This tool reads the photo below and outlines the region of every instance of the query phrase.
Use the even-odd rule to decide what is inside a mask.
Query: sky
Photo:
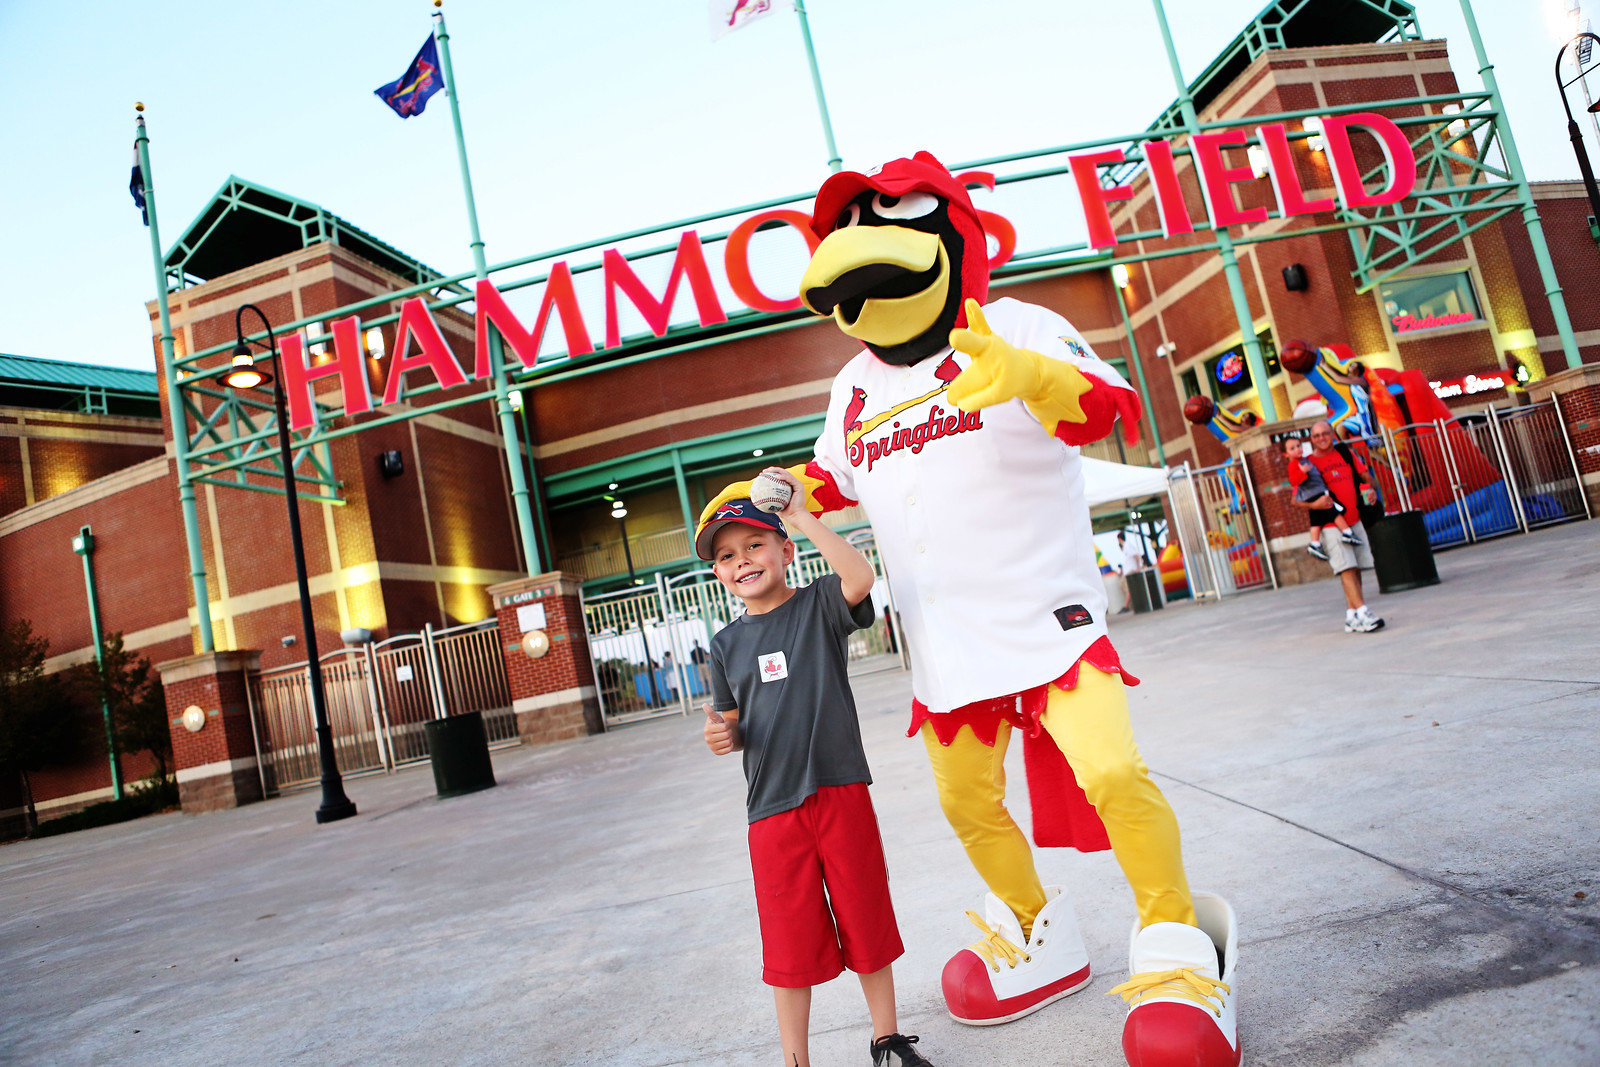
[[[469,239],[446,98],[436,95],[425,114],[402,122],[372,91],[401,74],[430,31],[430,0],[329,0],[305,7],[254,0],[45,4],[0,0],[0,98],[8,101],[0,175],[7,220],[0,230],[0,353],[154,370],[145,302],[156,294],[148,237],[127,189],[137,100],[145,103],[162,242],[169,247],[231,174],[316,203],[445,273],[471,269]],[[524,1],[445,0],[482,235],[492,262],[755,201],[811,191],[827,176],[827,157],[796,15],[780,0],[774,13],[712,44],[705,0]],[[924,148],[951,163],[1141,130],[1175,97],[1151,4],[1042,0],[808,0],[809,21],[844,166],[859,169]],[[1578,178],[1552,74],[1567,0],[1477,0],[1476,13],[1530,179]],[[1167,0],[1183,73],[1192,80],[1260,9],[1262,0]],[[1445,39],[1463,90],[1481,87],[1457,0],[1415,0],[1424,37]]]

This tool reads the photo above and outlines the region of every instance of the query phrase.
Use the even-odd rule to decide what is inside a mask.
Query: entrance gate
[[[667,578],[657,573],[654,584],[586,598],[584,609],[597,686],[607,726],[669,715],[684,715],[710,697],[709,647],[716,632],[743,613],[743,605],[706,568]],[[892,639],[881,622],[850,635],[848,661],[855,665],[905,647],[897,632]],[[813,581],[832,570],[818,552],[813,550],[798,554],[786,576],[794,587]],[[870,560],[880,581],[885,575],[871,530],[858,530],[848,538]],[[904,659],[883,660],[885,669],[905,668]],[[886,581],[880,588],[888,597]]]
[[[1262,551],[1263,537],[1254,491],[1246,467],[1235,459],[1217,466],[1192,470],[1186,463],[1169,474],[1169,498],[1172,505],[1171,526],[1177,532],[1191,594],[1197,599],[1231,595],[1238,592],[1277,584],[1268,552]]]
[[[499,628],[492,621],[398,636],[359,648],[348,647],[320,656],[327,707],[337,762],[342,774],[385,771],[429,758],[424,725],[427,720],[481,711],[491,746],[517,744],[518,734],[499,644]],[[251,707],[265,790],[273,792],[318,780],[320,767],[306,662],[261,672],[250,679]]]

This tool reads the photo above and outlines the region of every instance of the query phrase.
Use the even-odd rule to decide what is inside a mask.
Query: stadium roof
[[[424,283],[444,275],[318,205],[230,176],[166,255],[165,262],[173,283],[178,287],[214,279],[311,245],[326,242],[342,247],[412,283]]]
[[[1220,95],[1255,59],[1268,50],[1380,42],[1393,39],[1415,39],[1421,37],[1414,6],[1404,0],[1275,0],[1260,11],[1245,28],[1188,86],[1197,113]],[[1151,129],[1177,129],[1183,126],[1179,103],[1172,102]]]
[[[156,396],[158,391],[156,372],[46,359],[0,353],[0,383],[32,385],[73,389],[84,388],[101,389],[117,393]]]

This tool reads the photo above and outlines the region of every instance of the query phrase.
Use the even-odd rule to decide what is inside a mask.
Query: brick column
[[[488,587],[498,619],[507,674],[520,736],[524,744],[544,744],[602,731],[603,724],[580,598],[581,579],[563,572],[552,572]],[[523,650],[524,622],[528,629],[543,629],[549,640],[549,652],[533,659]],[[536,625],[542,610],[543,626]]]
[[[1294,506],[1285,463],[1278,447],[1272,444],[1272,435],[1296,430],[1304,431],[1325,416],[1317,415],[1259,425],[1241,433],[1227,442],[1230,453],[1248,466],[1254,485],[1265,537],[1280,586],[1332,578],[1328,565],[1310,556],[1307,551],[1310,542],[1307,512]]]
[[[1529,383],[1526,390],[1535,402],[1553,397],[1558,405],[1568,431],[1582,477],[1582,488],[1589,501],[1591,510],[1600,516],[1600,364],[1584,364]]]
[[[263,799],[258,759],[246,692],[246,673],[260,670],[260,650],[208,652],[156,665],[163,684],[182,810],[189,814],[233,807]],[[201,714],[186,723],[185,710],[194,706]],[[190,728],[196,722],[202,722],[198,731]]]

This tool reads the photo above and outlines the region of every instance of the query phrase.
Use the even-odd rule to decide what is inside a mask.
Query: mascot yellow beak
[[[804,304],[816,314],[832,314],[843,333],[881,347],[899,345],[925,332],[937,321],[946,304],[950,282],[950,261],[939,235],[903,227],[858,225],[833,231],[818,246],[803,277],[800,290]]]

